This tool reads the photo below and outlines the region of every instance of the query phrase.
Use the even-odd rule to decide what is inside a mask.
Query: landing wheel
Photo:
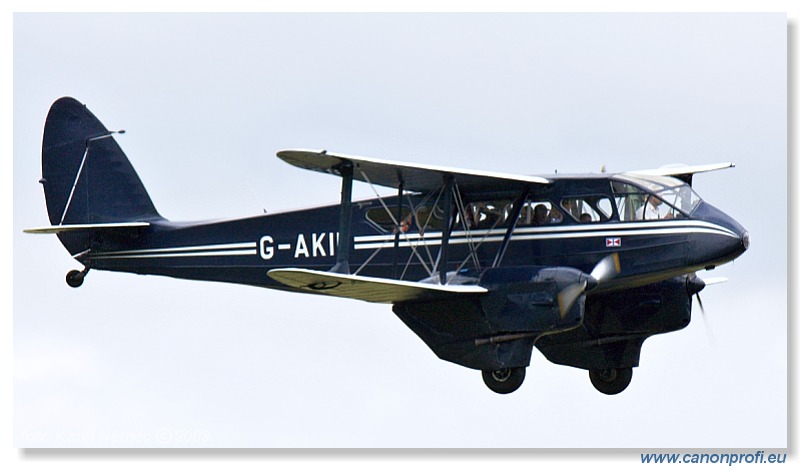
[[[85,277],[89,269],[85,269],[87,270],[81,271],[73,270],[67,273],[66,277],[66,281],[69,286],[75,288],[80,287],[83,283]]]
[[[632,378],[632,368],[611,368],[599,370],[589,370],[590,380],[595,388],[602,393],[609,395],[617,394],[625,390],[630,383]]]
[[[521,386],[524,381],[526,370],[523,366],[516,368],[508,368],[492,371],[482,371],[482,376],[485,383],[492,391],[501,394],[507,394],[515,391]]]

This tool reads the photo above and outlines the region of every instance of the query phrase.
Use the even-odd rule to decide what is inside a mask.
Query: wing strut
[[[447,259],[448,245],[453,223],[452,210],[452,206],[454,183],[454,177],[448,174],[444,177],[445,195],[444,203],[442,243],[440,248],[439,265],[439,280],[441,285],[445,285],[447,281],[446,275],[447,271]]]
[[[352,194],[353,172],[353,164],[349,161],[343,160],[339,166],[339,169],[342,180],[339,229],[339,236],[338,240],[336,265],[330,271],[342,274],[350,274],[349,261],[350,249],[352,245],[351,232]]]
[[[510,216],[510,222],[499,249],[493,262],[492,267],[498,267],[502,261],[513,231],[515,230],[523,206],[530,192],[530,188],[528,185],[522,192],[515,202],[514,202],[512,214]]]
[[[365,172],[362,169],[360,172],[365,181],[371,186],[378,200],[386,212],[392,220],[396,231],[396,236],[402,234],[402,236],[408,240],[407,234],[401,230],[401,224],[383,200]],[[436,263],[431,259],[432,268],[428,269],[424,260],[415,247],[414,244],[410,244],[412,251],[409,261],[413,256],[417,256],[423,268],[427,271],[429,276],[433,278],[436,268]],[[359,272],[377,253],[376,251],[359,269]],[[399,183],[403,184],[401,175],[398,175]],[[429,221],[433,213],[432,211],[428,219]],[[412,214],[414,212],[412,203]],[[403,275],[401,273],[400,278],[402,279]],[[408,262],[405,267],[408,268]],[[398,208],[400,206],[398,200]],[[378,248],[379,252],[382,248]],[[437,196],[437,203],[439,199]],[[427,246],[425,247],[427,252]],[[425,226],[427,226],[426,222]],[[441,190],[440,195],[441,197]]]
[[[392,277],[396,279],[398,278],[398,251],[400,239],[400,235],[402,230],[402,216],[403,194],[403,186],[404,186],[402,178],[399,178],[397,202],[396,207],[396,214],[395,218],[397,223],[395,227],[395,231],[392,267],[393,265],[392,273]]]

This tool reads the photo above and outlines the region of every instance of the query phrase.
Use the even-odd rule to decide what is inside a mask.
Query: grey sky
[[[17,446],[452,447],[770,448],[787,446],[786,15],[778,14],[208,14],[156,15],[17,14],[14,18],[14,266],[15,437]],[[67,94],[85,103],[109,128],[129,131],[118,139],[163,216],[176,220],[208,219],[311,206],[338,200],[338,180],[290,167],[273,156],[279,149],[301,147],[415,162],[525,174],[656,168],[665,164],[735,161],[737,168],[695,177],[697,193],[741,222],[751,232],[752,248],[737,261],[706,276],[729,276],[730,282],[703,290],[707,322],[698,315],[686,330],[647,340],[630,388],[617,397],[596,393],[585,371],[556,366],[535,352],[525,385],[509,397],[487,391],[478,373],[439,360],[384,306],[234,286],[92,271],[81,290],[67,288],[63,274],[77,266],[54,237],[22,235],[21,229],[46,224],[44,197],[39,185],[41,132],[49,104]],[[369,188],[357,187],[356,195],[371,196]]]

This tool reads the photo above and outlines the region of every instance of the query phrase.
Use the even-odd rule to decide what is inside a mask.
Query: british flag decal
[[[605,246],[608,247],[620,247],[621,245],[621,238],[619,237],[612,237],[610,238],[606,238],[605,242]]]

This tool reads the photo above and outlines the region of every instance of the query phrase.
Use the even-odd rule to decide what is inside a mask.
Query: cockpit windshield
[[[695,193],[689,185],[680,180],[670,177],[649,176],[645,177],[628,177],[618,174],[617,179],[611,181],[621,221],[665,219],[688,217],[701,201],[700,197]]]

